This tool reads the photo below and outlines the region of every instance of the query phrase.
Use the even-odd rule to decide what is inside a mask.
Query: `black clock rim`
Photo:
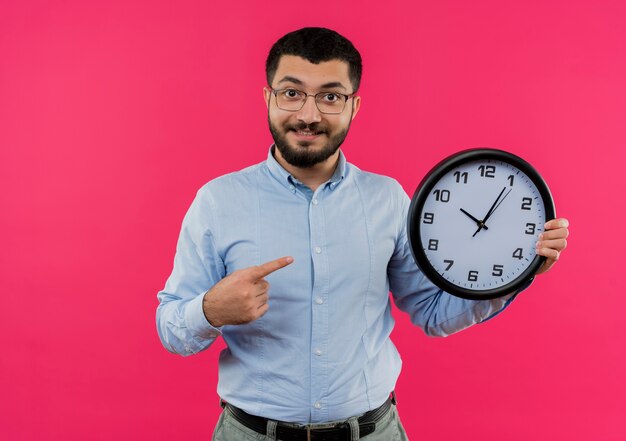
[[[484,300],[497,298],[507,295],[516,291],[529,283],[545,260],[545,257],[536,255],[526,270],[511,282],[500,287],[486,290],[472,290],[455,285],[443,278],[431,265],[421,244],[421,238],[419,224],[423,207],[426,200],[432,189],[442,176],[454,168],[467,162],[487,159],[509,163],[524,172],[536,186],[542,198],[547,221],[555,218],[555,207],[551,193],[545,181],[535,168],[525,160],[507,151],[491,148],[472,148],[455,153],[443,159],[431,169],[419,184],[412,198],[408,213],[407,230],[411,251],[415,261],[425,275],[437,286],[452,295],[471,300]]]

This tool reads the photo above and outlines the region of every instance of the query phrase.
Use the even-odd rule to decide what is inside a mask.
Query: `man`
[[[200,189],[183,222],[172,274],[158,296],[157,325],[162,344],[171,352],[188,355],[207,349],[221,334],[227,345],[220,357],[218,392],[225,408],[215,430],[214,440],[260,439],[265,440],[406,439],[391,395],[401,368],[401,360],[389,336],[394,325],[388,293],[391,289],[396,305],[430,336],[445,336],[492,317],[507,306],[515,295],[484,301],[467,301],[442,292],[425,278],[412,259],[406,233],[406,223],[409,198],[394,179],[362,171],[347,162],[339,148],[360,108],[361,98],[356,95],[361,77],[361,57],[352,44],[334,31],[319,28],[304,28],[286,35],[273,45],[266,63],[267,85],[263,90],[273,142],[265,162],[213,180]],[[549,258],[539,272],[548,271],[566,245],[567,219],[549,221],[536,252]]]

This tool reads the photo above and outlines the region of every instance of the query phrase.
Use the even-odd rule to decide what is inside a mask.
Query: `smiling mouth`
[[[292,127],[289,131],[293,131],[296,135],[297,136],[301,138],[314,138],[325,133],[325,131],[314,128],[304,127]]]
[[[310,131],[306,130],[294,130],[297,135],[301,136],[310,137],[319,135],[321,132]]]

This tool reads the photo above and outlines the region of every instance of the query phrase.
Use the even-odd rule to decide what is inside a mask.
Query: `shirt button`
[[[319,402],[315,402],[314,407],[317,409],[321,409],[322,406],[320,402],[318,401]]]
[[[321,249],[320,247],[315,247],[314,251],[316,252],[314,253],[320,254],[322,250]]]
[[[315,299],[315,303],[319,305],[323,304],[324,301],[322,297],[316,297]]]
[[[318,201],[317,199],[313,199],[312,201],[313,205],[318,205]]]
[[[322,351],[318,348],[316,348],[314,352],[316,354],[314,355],[320,356],[322,355]]]

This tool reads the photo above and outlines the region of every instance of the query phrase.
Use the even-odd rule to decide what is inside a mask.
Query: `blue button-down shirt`
[[[157,326],[161,341],[169,351],[188,356],[206,349],[221,335],[228,347],[220,354],[218,393],[225,400],[249,413],[279,420],[304,423],[344,419],[374,409],[385,401],[394,387],[401,369],[401,359],[389,336],[394,325],[389,294],[390,289],[397,306],[409,314],[413,323],[432,336],[445,336],[487,319],[507,306],[513,296],[483,301],[463,300],[443,292],[426,279],[413,261],[406,233],[407,213],[410,200],[399,184],[391,178],[362,171],[347,162],[341,152],[337,169],[329,181],[312,191],[287,172],[274,158],[271,149],[267,161],[218,178],[201,187],[184,219],[171,275],[162,291],[158,293]],[[205,318],[202,308],[203,294],[232,271],[260,264],[286,255],[295,257],[292,264],[266,277],[270,285],[268,312],[256,321],[243,325],[214,328]]]

